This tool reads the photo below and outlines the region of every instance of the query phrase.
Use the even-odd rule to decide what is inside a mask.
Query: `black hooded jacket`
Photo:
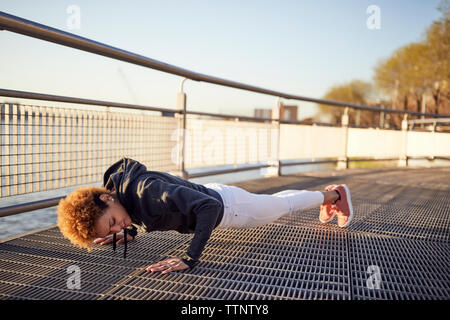
[[[132,221],[132,226],[126,231],[135,238],[137,231],[137,227],[147,232],[152,231],[176,230],[181,233],[195,233],[186,254],[193,260],[198,260],[214,228],[218,226],[223,216],[224,206],[221,196],[214,190],[199,184],[196,184],[164,172],[148,171],[146,166],[132,159],[122,158],[107,169],[104,175],[103,186],[109,190],[115,189],[119,202],[124,206]]]

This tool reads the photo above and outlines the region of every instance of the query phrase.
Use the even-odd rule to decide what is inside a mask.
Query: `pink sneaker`
[[[343,228],[348,226],[353,218],[353,209],[351,200],[350,191],[346,184],[342,184],[333,188],[332,190],[336,190],[340,196],[340,200],[337,200],[335,204],[336,212],[338,216],[338,226]]]
[[[319,221],[322,223],[327,223],[331,221],[334,217],[336,213],[336,211],[335,204],[322,204],[320,207]],[[337,185],[330,185],[325,188],[326,191],[330,191],[334,189],[333,188],[337,187]]]

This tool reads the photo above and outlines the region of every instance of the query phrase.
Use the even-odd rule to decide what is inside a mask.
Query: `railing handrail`
[[[423,124],[432,123],[430,124],[437,123],[450,123],[450,117],[448,118],[428,119],[418,119],[408,120],[408,124]]]
[[[139,110],[154,111],[183,114],[184,110],[148,106],[113,102],[109,101],[89,99],[55,95],[32,92],[23,91],[0,88],[0,96],[7,97],[20,98],[36,100],[62,102],[75,104],[79,104],[100,106],[120,108],[126,108]],[[275,118],[268,118],[252,116],[246,116],[234,114],[226,114],[206,112],[186,110],[186,114],[224,118],[235,119],[247,121],[265,122],[278,121],[283,124],[295,124],[314,125],[336,127],[341,127],[340,123],[335,124],[316,121],[290,120]],[[409,125],[417,122],[424,123],[450,123],[450,118],[439,118],[435,119],[408,120]],[[349,124],[349,127],[362,128],[374,128],[377,126],[366,126]],[[401,130],[397,128],[383,128],[386,130]],[[8,104],[16,104],[12,102],[2,102]]]
[[[338,101],[313,98],[290,94],[233,81],[199,73],[153,59],[114,47],[67,32],[28,20],[0,11],[0,30],[6,30],[47,41],[108,57],[114,59],[123,61],[180,76],[196,81],[206,82],[218,85],[240,89],[282,98],[290,100],[296,100],[312,102],[340,107],[350,107],[356,109],[381,112],[396,113],[434,117],[448,117],[449,115],[439,115],[431,113],[423,113],[411,111],[375,107]]]
[[[48,94],[39,93],[24,91],[6,89],[0,88],[0,96],[7,97],[22,98],[24,99],[50,101],[61,102],[76,104],[92,105],[101,106],[132,109],[151,111],[167,112],[178,113],[184,112],[181,110],[165,108],[147,106],[115,102],[99,100],[81,98]]]
[[[109,107],[124,108],[137,109],[149,111],[155,111],[184,114],[184,110],[176,109],[163,108],[139,105],[120,103],[108,101],[88,99],[64,96],[39,93],[0,88],[0,96],[6,97],[21,98],[34,100],[51,101],[78,104],[92,105]],[[313,124],[327,126],[340,126],[340,124],[332,125],[334,124],[311,121],[285,120],[274,118],[268,118],[252,116],[247,116],[231,114],[225,114],[206,112],[194,111],[186,110],[186,114],[215,117],[261,122],[274,121],[280,121],[281,123],[302,124]],[[3,102],[7,104],[15,104],[7,102]]]

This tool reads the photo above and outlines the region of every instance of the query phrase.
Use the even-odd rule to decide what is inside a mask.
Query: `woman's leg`
[[[232,194],[233,202],[231,205],[231,209],[233,216],[226,227],[245,228],[260,226],[274,221],[283,216],[291,214],[294,212],[317,207],[325,203],[331,203],[338,199],[336,191],[319,191],[297,190],[286,190],[272,194],[257,194],[251,193],[241,188],[234,186],[229,186]]]

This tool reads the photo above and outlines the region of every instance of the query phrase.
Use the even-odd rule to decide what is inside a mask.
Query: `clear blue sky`
[[[0,10],[15,15],[168,63],[198,72],[294,94],[319,98],[333,85],[356,79],[371,81],[374,67],[379,59],[386,57],[398,48],[408,43],[420,40],[426,28],[441,15],[437,9],[440,0],[356,0],[230,1],[133,1],[59,0],[0,0]],[[4,88],[174,108],[181,78],[155,71],[0,30],[0,87]],[[192,81],[185,83],[189,109],[217,112],[251,114],[254,108],[270,108],[276,105],[276,98]],[[381,30],[369,30],[366,25],[369,14],[365,11],[370,4],[380,7]],[[71,4],[80,7],[80,29],[68,30],[67,20],[70,15],[66,11]],[[311,115],[315,110],[313,104],[286,101],[299,104],[301,117]],[[13,99],[0,97],[0,101]]]

